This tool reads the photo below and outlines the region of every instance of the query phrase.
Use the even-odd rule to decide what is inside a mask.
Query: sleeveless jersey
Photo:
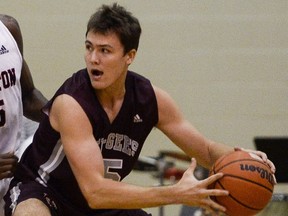
[[[22,96],[21,89],[20,80],[22,65],[22,56],[19,50],[16,42],[11,34],[4,24],[0,20],[0,152],[5,153],[10,152],[15,150],[19,147],[21,134],[21,128],[23,112],[22,101]]]
[[[104,161],[105,171],[105,177],[120,181],[131,172],[138,158],[143,145],[146,138],[158,121],[158,108],[155,93],[149,80],[133,72],[128,71],[125,85],[126,91],[122,106],[117,116],[111,124],[108,117],[97,98],[89,78],[87,70],[83,69],[74,74],[71,78],[67,79],[54,96],[43,109],[48,113],[54,100],[58,95],[67,94],[73,97],[80,105],[90,120],[93,129],[93,133],[98,145],[101,150]],[[60,134],[53,129],[49,121],[49,117],[45,116],[35,134],[33,142],[24,153],[20,163],[23,168],[17,170],[15,176],[24,182],[26,178],[33,179],[44,185],[48,185],[54,192],[64,200],[84,212],[88,212],[92,211],[88,206],[86,201],[82,194],[64,153],[60,138]],[[81,142],[78,147],[81,148]]]

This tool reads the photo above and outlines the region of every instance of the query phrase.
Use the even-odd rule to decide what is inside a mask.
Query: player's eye
[[[106,48],[101,48],[101,52],[105,54],[111,53],[110,52],[110,50]]]
[[[89,44],[85,44],[85,48],[86,50],[91,52],[93,49],[93,47]]]

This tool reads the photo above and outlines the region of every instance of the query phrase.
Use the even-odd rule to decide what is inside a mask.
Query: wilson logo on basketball
[[[272,185],[273,183],[273,177],[271,173],[267,170],[260,167],[254,166],[255,165],[244,164],[240,164],[240,169],[244,171],[246,171],[255,172],[261,175],[259,176],[264,179],[267,179]]]

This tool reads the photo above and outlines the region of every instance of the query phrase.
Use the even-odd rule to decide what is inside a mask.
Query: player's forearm
[[[142,187],[124,183],[120,182],[116,182],[111,180],[105,179],[101,187],[99,187],[92,192],[88,190],[85,196],[90,207],[94,209],[103,209],[107,208],[120,209],[125,209],[146,208],[179,203],[177,193],[177,188],[174,186],[148,187]]]
[[[234,151],[234,148],[230,146],[218,143],[212,142],[210,142],[209,149],[209,154],[211,162],[211,165],[215,163],[218,158],[225,154],[226,154],[230,153]]]
[[[32,93],[28,96],[23,96],[23,109],[25,117],[26,117],[34,121],[40,122],[43,116],[42,117],[43,113],[40,111],[47,102],[47,100],[39,90],[35,89],[34,88],[33,93]]]

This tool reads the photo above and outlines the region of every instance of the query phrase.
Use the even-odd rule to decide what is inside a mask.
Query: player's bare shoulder
[[[23,52],[23,43],[22,36],[21,32],[20,27],[17,20],[13,17],[8,15],[0,14],[0,19],[4,25],[5,25],[12,35],[17,43],[19,49],[22,54]]]
[[[8,29],[12,34],[13,36],[15,32],[16,34],[20,29],[19,25],[17,21],[14,17],[8,15],[2,14],[0,14],[0,19],[2,22]]]
[[[158,113],[159,119],[157,124],[157,128],[163,131],[165,131],[168,125],[170,125],[180,121],[182,119],[182,115],[180,110],[176,103],[173,99],[169,94],[169,93],[159,87],[153,86],[153,87],[156,97],[158,109]]]
[[[156,96],[157,102],[158,104],[158,108],[162,108],[160,107],[159,106],[163,106],[163,108],[169,108],[171,106],[176,106],[176,104],[172,97],[169,94],[169,93],[162,89],[153,85],[153,88]]]
[[[168,93],[162,89],[154,85],[151,86],[153,87],[157,100],[165,99],[163,98],[168,97],[169,97]]]

